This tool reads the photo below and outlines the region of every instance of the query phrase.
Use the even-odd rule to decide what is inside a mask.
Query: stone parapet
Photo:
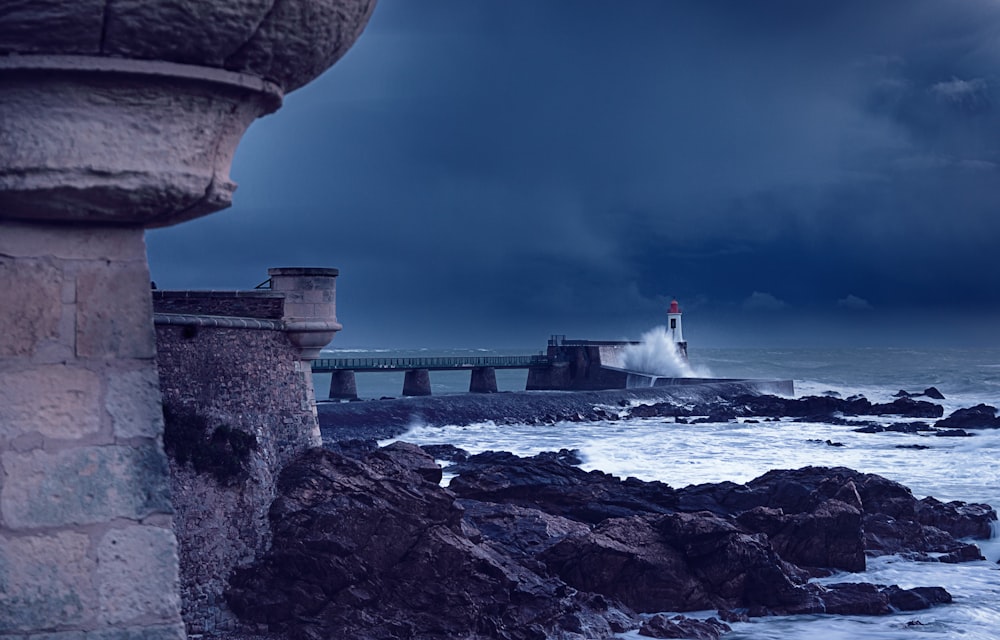
[[[201,315],[202,316],[221,316],[280,320],[284,313],[284,295],[266,290],[204,291],[199,290],[187,291],[176,291],[154,290],[153,295],[154,310],[159,313]]]

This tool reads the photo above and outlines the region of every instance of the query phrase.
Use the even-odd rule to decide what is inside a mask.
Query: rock
[[[468,459],[469,453],[465,450],[450,444],[441,444],[437,445],[422,445],[421,448],[429,455],[435,459],[444,460],[451,462],[463,462]]]
[[[861,511],[856,507],[836,499],[828,499],[810,513],[786,514],[780,509],[759,507],[740,513],[736,520],[748,530],[767,534],[775,551],[785,560],[802,567],[819,568],[831,568],[853,572],[864,571],[866,567]]]
[[[916,393],[903,390],[899,390],[893,397],[900,398],[911,398],[923,396],[939,400],[944,400],[945,396],[934,386],[926,388],[923,392]]]
[[[974,435],[974,434],[969,433],[963,429],[944,429],[938,431],[934,433],[934,436],[939,437],[970,437]]]
[[[846,468],[807,467],[794,471],[778,470],[769,472],[745,485],[726,483],[693,486],[677,490],[678,508],[684,510],[706,509],[718,514],[737,515],[745,527],[761,525],[763,532],[773,531],[774,524],[765,519],[755,520],[752,515],[738,515],[761,506],[779,510],[785,515],[814,513],[826,500],[833,498],[860,508],[865,535],[864,548],[871,554],[912,552],[918,554],[937,553],[954,554],[955,559],[974,555],[957,538],[971,537],[988,540],[997,514],[989,505],[956,502],[943,503],[932,498],[917,500],[907,487],[873,474],[863,474]]]
[[[637,633],[642,636],[657,638],[680,638],[698,640],[718,640],[721,635],[732,630],[728,625],[713,617],[703,620],[688,618],[681,615],[670,617],[663,614],[656,614],[644,622]]]
[[[799,603],[805,595],[788,569],[769,546],[764,536],[744,534],[735,524],[709,513],[612,518],[600,524],[588,535],[566,537],[538,556],[553,573],[577,589],[596,592],[621,601],[635,610],[649,612],[732,608],[754,605],[773,607]]]
[[[234,573],[227,596],[231,609],[244,620],[296,638],[466,638],[470,639],[605,638],[637,626],[632,609],[648,612],[718,609],[731,619],[748,616],[820,613],[874,614],[948,601],[945,590],[845,584],[819,586],[807,580],[833,569],[853,571],[863,569],[865,548],[951,562],[978,557],[977,547],[957,542],[945,527],[961,535],[981,535],[996,516],[988,506],[915,499],[905,486],[840,467],[771,472],[745,485],[724,483],[680,489],[578,469],[572,450],[526,458],[494,452],[469,457],[453,482],[462,497],[437,485],[441,470],[421,447],[397,442],[357,460],[321,449],[309,452],[284,470],[271,512],[273,547],[261,561]],[[676,619],[654,623],[648,633],[708,633]],[[693,511],[695,505],[712,507],[710,511]]]
[[[674,490],[666,484],[629,479],[623,480],[598,471],[586,472],[575,466],[571,452],[544,453],[526,459],[504,452],[487,452],[470,457],[465,463],[458,463],[451,468],[458,474],[448,487],[462,498],[518,505],[593,524],[606,519],[651,513],[668,513],[676,508],[677,503]]]
[[[430,640],[449,638],[526,640],[547,637],[605,638],[634,624],[631,613],[603,597],[577,592],[557,578],[539,575],[496,546],[478,541],[482,537],[466,522],[453,494],[426,478],[431,458],[410,444],[385,448],[363,460],[353,460],[329,451],[311,450],[286,468],[279,479],[279,497],[271,507],[272,548],[262,560],[233,574],[227,599],[232,610],[244,620],[296,638],[400,639],[418,637]]]
[[[943,416],[943,408],[939,405],[930,402],[908,398],[898,398],[892,402],[886,403],[873,404],[870,409],[870,415],[898,415],[907,417],[937,418]]]
[[[952,602],[952,597],[946,590],[940,587],[918,587],[911,589],[901,589],[894,586],[885,588],[885,592],[888,596],[890,604],[896,609],[902,611],[910,611],[926,609],[935,604],[943,604]]]
[[[937,421],[934,426],[940,429],[971,429],[1000,428],[1000,420],[997,416],[997,408],[984,404],[980,404],[973,407],[959,409],[955,411],[946,418]]]

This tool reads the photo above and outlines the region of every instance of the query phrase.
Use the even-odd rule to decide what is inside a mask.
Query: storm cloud
[[[153,275],[161,288],[251,287],[264,278],[267,266],[337,266],[341,346],[537,346],[552,332],[588,338],[634,337],[662,321],[671,297],[682,301],[688,341],[704,345],[994,343],[992,326],[1000,317],[1000,274],[995,249],[1000,216],[998,85],[1000,77],[1000,5],[982,0],[684,2],[560,0],[514,3],[498,0],[381,0],[367,30],[353,50],[318,81],[287,97],[283,109],[253,125],[238,151],[232,175],[240,185],[232,210],[147,236]]]

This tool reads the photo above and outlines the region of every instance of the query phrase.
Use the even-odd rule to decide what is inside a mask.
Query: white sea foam
[[[643,334],[639,344],[631,344],[624,347],[623,354],[624,369],[666,377],[711,377],[708,371],[695,371],[679,351],[669,331],[663,326],[659,326]]]

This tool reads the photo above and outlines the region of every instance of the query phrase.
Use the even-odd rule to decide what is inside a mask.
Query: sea
[[[909,487],[916,496],[986,503],[1000,510],[1000,430],[981,430],[966,439],[886,432],[875,434],[855,433],[848,427],[784,419],[779,422],[735,422],[689,425],[656,418],[543,425],[481,423],[465,425],[428,426],[417,423],[397,439],[420,444],[450,443],[474,453],[497,449],[525,456],[561,448],[578,449],[586,470],[598,469],[619,476],[661,481],[676,487],[709,482],[746,482],[772,469],[792,469],[808,466],[843,466],[888,477]],[[944,414],[981,403],[1000,406],[1000,349],[916,349],[890,348],[806,349],[690,348],[687,376],[794,379],[796,396],[834,394],[844,397],[860,394],[875,402],[891,401],[899,389],[917,393],[933,385],[945,395]],[[772,640],[927,639],[996,640],[1000,635],[1000,545],[996,530],[992,540],[976,541],[987,560],[960,564],[916,562],[893,556],[869,558],[866,572],[825,577],[823,582],[870,582],[904,587],[943,586],[953,595],[954,603],[920,611],[873,617],[812,615],[762,618],[734,625],[726,640]],[[384,357],[529,354],[534,350],[449,349],[441,350],[330,350],[323,357]],[[357,385],[361,398],[399,397],[404,373],[357,373]],[[469,380],[468,372],[430,372],[434,395],[467,393]],[[526,379],[525,371],[496,371],[499,391],[523,391]],[[315,374],[317,396],[322,398],[329,386],[329,375]],[[715,612],[685,612],[689,617],[709,617]],[[638,639],[637,631],[619,637]],[[902,448],[919,443],[927,449]],[[665,354],[666,361],[677,362],[673,354]]]

